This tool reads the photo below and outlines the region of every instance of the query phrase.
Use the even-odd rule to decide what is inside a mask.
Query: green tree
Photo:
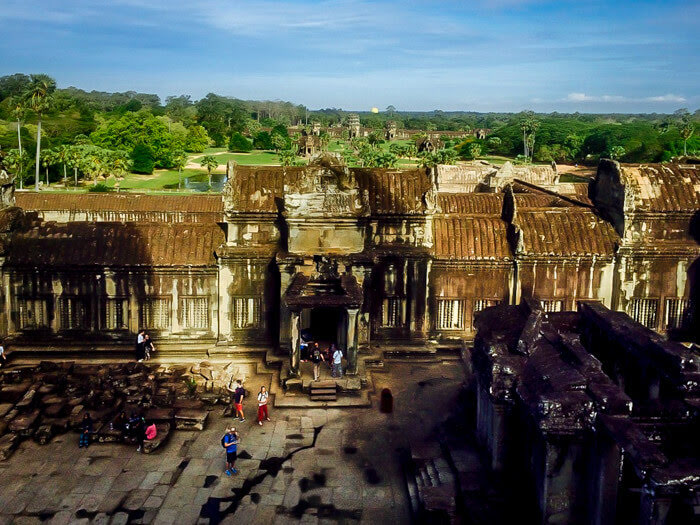
[[[41,154],[41,165],[45,168],[46,186],[48,188],[50,183],[49,182],[49,167],[57,163],[54,150],[50,149],[44,149]]]
[[[123,179],[130,168],[130,161],[128,155],[123,151],[112,151],[107,156],[110,170],[115,178],[115,186],[118,193],[120,190],[120,184]]]
[[[229,151],[236,152],[248,152],[252,151],[253,147],[253,143],[244,136],[239,132],[234,132],[230,138],[228,147]]]
[[[31,160],[26,150],[10,149],[7,152],[4,158],[4,162],[11,171],[19,179],[20,189],[23,189],[23,182]]]
[[[683,155],[687,156],[687,142],[692,136],[695,129],[689,112],[685,107],[674,112],[674,116],[678,119],[678,127],[679,133],[683,141]]]
[[[526,111],[523,115],[520,125],[523,135],[524,158],[531,159],[534,150],[535,138],[536,132],[540,125],[540,121],[535,116],[534,112],[530,111]]]
[[[220,165],[216,159],[213,155],[204,155],[200,160],[200,165],[207,169],[208,175],[208,185],[210,190],[212,186],[211,174],[212,176],[212,170],[214,170]]]
[[[26,114],[26,107],[20,97],[17,97],[13,102],[13,108],[12,113],[17,122],[17,131],[18,149],[21,155],[22,151],[21,128],[22,123]]]
[[[185,151],[201,153],[208,147],[210,139],[205,128],[199,125],[193,125],[187,129],[187,134],[184,146]]]
[[[266,131],[261,131],[256,134],[253,142],[254,148],[262,150],[270,150],[274,148],[271,138],[270,134]]]
[[[469,149],[470,156],[474,159],[478,158],[481,155],[482,151],[481,145],[478,143],[474,143],[470,144]]]
[[[292,166],[297,165],[297,157],[296,152],[292,149],[283,149],[278,151],[278,158],[282,166]]]
[[[624,156],[626,152],[624,147],[617,145],[611,147],[609,153],[609,158],[614,159],[612,160],[617,160]]]
[[[70,161],[71,150],[70,146],[66,145],[62,145],[57,147],[54,151],[56,163],[63,165],[63,183],[67,188],[67,168]]]
[[[132,165],[132,169],[135,173],[152,174],[155,164],[154,156],[151,148],[142,143],[134,147],[131,154]]]
[[[289,139],[274,131],[271,136],[271,141],[273,148],[276,152],[289,148]]]
[[[41,123],[43,114],[50,108],[51,102],[51,95],[56,91],[56,83],[54,79],[44,74],[31,75],[31,82],[24,96],[27,105],[37,116],[37,138],[36,151],[35,174],[35,191],[39,191],[39,175],[41,144]]]
[[[180,191],[182,184],[182,171],[186,165],[188,160],[187,156],[184,151],[180,150],[175,152],[173,159],[174,166],[178,171],[178,188]]]

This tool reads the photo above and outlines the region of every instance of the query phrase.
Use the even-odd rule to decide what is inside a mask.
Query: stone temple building
[[[578,300],[595,300],[614,310],[624,311],[649,328],[689,340],[694,323],[691,296],[692,274],[700,250],[690,232],[700,206],[700,171],[696,165],[625,165],[603,160],[591,185],[559,182],[555,166],[494,166],[482,163],[409,170],[347,168],[337,157],[327,154],[313,158],[307,167],[229,166],[224,195],[169,196],[126,194],[72,195],[17,193],[15,206],[8,188],[0,223],[2,239],[0,335],[20,346],[132,343],[136,331],[145,327],[163,343],[173,342],[183,352],[225,351],[234,353],[255,347],[287,356],[291,375],[298,371],[301,334],[308,330],[318,339],[338,344],[346,353],[351,375],[372,344],[409,349],[453,348],[473,339],[475,314],[489,306],[521,303],[522,298],[536,300],[546,312],[574,310]]]

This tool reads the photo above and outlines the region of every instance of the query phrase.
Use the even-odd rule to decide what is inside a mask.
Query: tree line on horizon
[[[34,172],[34,183],[38,184],[40,168],[44,169],[48,181],[67,179],[71,170],[77,184],[78,176],[95,180],[108,173],[120,176],[128,171],[151,173],[154,168],[182,169],[189,153],[203,152],[208,146],[227,147],[232,151],[274,150],[293,163],[292,139],[287,132],[287,126],[307,126],[318,121],[323,127],[343,125],[351,112],[335,108],[310,110],[304,106],[282,101],[250,101],[210,93],[196,101],[188,95],[169,96],[163,102],[158,95],[133,92],[113,93],[83,90],[73,87],[59,89],[49,75],[27,75],[19,73],[0,77],[0,148],[6,165],[11,165],[22,183]],[[421,132],[490,129],[490,135],[483,140],[472,136],[448,143],[449,154],[465,159],[494,155],[506,156],[522,162],[594,162],[605,156],[628,162],[660,162],[682,154],[700,154],[700,139],[694,132],[700,120],[700,111],[679,110],[671,114],[602,114],[445,112],[438,110],[427,112],[400,111],[391,105],[379,113],[359,112],[360,124],[380,134],[390,120],[399,128]],[[381,165],[382,160],[378,153],[372,158]]]

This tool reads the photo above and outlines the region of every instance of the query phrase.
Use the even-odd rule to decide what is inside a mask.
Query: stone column
[[[292,275],[283,265],[279,265],[280,275],[280,299],[279,303],[280,307],[279,316],[279,346],[280,354],[286,351],[291,351],[291,348],[288,347],[291,335],[290,334],[290,325],[291,313],[286,304],[284,299],[284,295],[291,283]]]
[[[592,503],[590,510],[592,514],[589,518],[589,522],[595,525],[611,525],[615,523],[618,492],[618,486],[622,454],[619,446],[603,431],[599,431],[597,440],[593,449],[595,459],[591,465],[590,481],[591,485]]]
[[[348,363],[346,373],[349,375],[353,375],[357,374],[357,353],[358,349],[357,338],[357,320],[358,308],[347,309],[347,359]]]
[[[218,283],[218,341],[225,341],[231,339],[231,308],[232,304],[228,289],[233,282],[233,274],[230,267],[221,260],[219,260]]]
[[[299,318],[300,316],[298,311],[292,311],[290,318],[291,347],[290,350],[290,371],[292,375],[296,376],[299,374],[300,360],[300,337]]]

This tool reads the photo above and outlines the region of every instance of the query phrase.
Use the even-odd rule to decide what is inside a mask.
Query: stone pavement
[[[120,444],[92,444],[88,450],[77,449],[78,434],[64,434],[43,447],[32,441],[25,441],[8,461],[0,463],[0,524],[7,523],[336,523],[409,523],[410,513],[398,452],[410,444],[432,440],[436,427],[454,407],[465,375],[457,362],[415,363],[392,362],[384,371],[372,373],[377,394],[384,387],[391,388],[396,400],[393,414],[380,414],[377,396],[373,396],[372,407],[349,409],[271,409],[272,421],[260,427],[254,420],[255,405],[250,400],[246,405],[248,420],[234,423],[241,434],[237,475],[228,478],[224,473],[225,455],[219,441],[230,418],[223,419],[221,406],[214,407],[204,432],[179,431],[173,434],[169,442],[151,455],[137,454],[134,447]],[[246,382],[251,390],[257,383],[255,376]]]

